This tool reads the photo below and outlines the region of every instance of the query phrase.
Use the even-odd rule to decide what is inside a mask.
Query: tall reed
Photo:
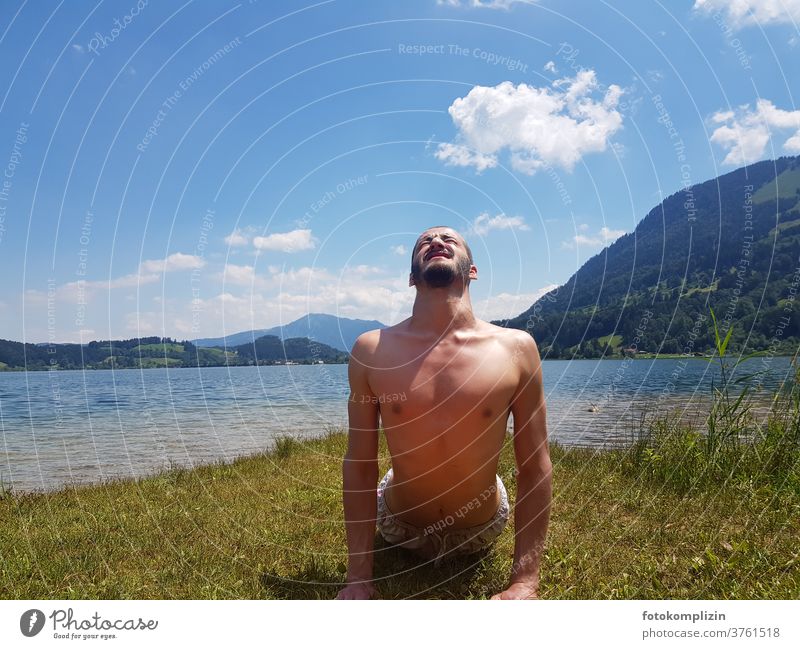
[[[774,488],[800,490],[800,370],[797,366],[797,354],[792,360],[793,374],[772,396],[766,418],[760,421],[753,412],[758,398],[753,378],[765,373],[764,369],[737,375],[737,370],[744,361],[762,354],[757,352],[742,356],[734,361],[728,357],[728,347],[733,331],[733,325],[722,336],[714,312],[710,309],[715,341],[714,355],[706,360],[719,368],[719,376],[712,379],[709,409],[701,426],[696,422],[686,422],[679,412],[656,412],[642,418],[635,440],[625,454],[623,466],[643,480],[655,481],[684,492],[699,488],[734,484],[751,487],[770,485]]]

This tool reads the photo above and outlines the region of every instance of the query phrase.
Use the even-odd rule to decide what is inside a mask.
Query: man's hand
[[[339,592],[336,598],[338,600],[354,600],[371,599],[377,595],[377,591],[371,584],[362,582],[348,584],[348,585]]]
[[[539,585],[519,582],[510,585],[509,588],[491,597],[491,600],[515,600],[538,599],[538,586]]]

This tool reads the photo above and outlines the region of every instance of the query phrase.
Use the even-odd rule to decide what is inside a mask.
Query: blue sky
[[[97,3],[5,2],[0,20],[0,156],[0,272],[0,338],[44,342],[164,335],[183,339],[272,326],[315,311],[395,323],[409,315],[414,293],[407,285],[410,249],[418,233],[430,225],[452,224],[469,238],[480,274],[471,291],[477,315],[486,319],[516,315],[638,222],[667,195],[752,161],[800,152],[800,112],[797,108],[800,0],[562,2],[558,1],[462,0],[275,2],[164,2],[123,0]]]

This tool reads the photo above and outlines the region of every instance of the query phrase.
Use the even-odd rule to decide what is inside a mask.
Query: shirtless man
[[[552,469],[547,446],[546,413],[539,353],[532,337],[526,332],[494,326],[473,316],[468,284],[478,276],[467,241],[451,227],[439,226],[424,231],[414,246],[409,284],[417,290],[411,318],[394,326],[361,334],[352,349],[349,367],[349,445],[343,464],[343,494],[349,561],[346,586],[339,592],[338,599],[363,599],[377,595],[372,582],[375,525],[387,541],[412,550],[431,560],[452,553],[472,553],[489,545],[503,531],[509,509],[504,487],[496,472],[510,412],[514,415],[513,442],[517,468],[514,559],[508,588],[491,599],[532,599],[538,596],[539,567],[549,520]],[[379,418],[383,426],[393,466],[377,489]]]

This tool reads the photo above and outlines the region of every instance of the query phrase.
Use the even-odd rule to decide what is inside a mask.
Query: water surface
[[[313,437],[346,424],[347,365],[279,366],[0,373],[0,477],[4,486],[22,490],[51,489],[68,484],[144,475],[175,465],[190,466],[233,458],[269,449],[277,436]],[[712,378],[719,380],[719,369],[701,359],[660,360],[543,361],[550,439],[565,444],[603,446],[628,441],[644,410],[679,408],[691,416],[710,395]],[[739,366],[742,373],[765,370],[761,380],[767,390],[777,387],[792,372],[789,358],[752,359]]]

